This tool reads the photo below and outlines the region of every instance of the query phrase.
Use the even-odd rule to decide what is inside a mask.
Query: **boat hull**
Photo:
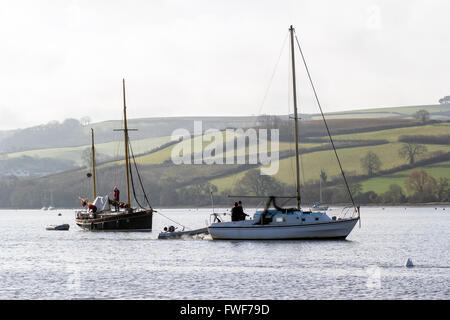
[[[61,231],[69,230],[70,226],[69,224],[61,224],[63,225],[50,226],[46,227],[46,230],[63,230]]]
[[[208,229],[211,236],[214,240],[278,240],[301,239],[345,239],[352,230],[359,218],[348,219],[322,223],[300,224],[272,224],[262,225],[254,224],[226,223],[220,223],[212,224]]]
[[[187,231],[169,232],[163,232],[159,234],[158,239],[180,239],[186,237],[190,237],[198,235],[207,234],[208,234],[208,228],[203,228],[199,229]]]
[[[150,209],[146,211],[142,211],[124,214],[107,215],[94,218],[77,218],[75,221],[78,226],[85,230],[92,231],[151,231],[152,227],[152,221],[153,213]]]

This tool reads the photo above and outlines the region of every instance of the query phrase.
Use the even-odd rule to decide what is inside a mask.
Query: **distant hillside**
[[[55,121],[47,124],[28,128],[11,131],[3,131],[0,135],[0,153],[8,153],[49,148],[76,147],[83,146],[91,143],[90,128],[94,129],[96,143],[105,143],[118,140],[121,140],[121,136],[112,130],[122,128],[122,122],[118,120],[101,122],[83,126],[77,119],[67,119],[61,123]],[[137,132],[130,133],[132,138],[141,139],[169,136],[175,129],[182,128],[192,131],[193,129],[194,121],[202,121],[204,131],[210,128],[223,129],[229,127],[237,128],[254,126],[257,119],[254,115],[246,117],[186,117],[130,119],[128,122],[129,128],[137,129]]]
[[[405,119],[367,119],[363,121],[354,119],[331,119],[329,123],[342,165],[358,203],[384,203],[390,199],[386,194],[394,183],[395,189],[403,195],[402,201],[418,201],[410,191],[405,188],[405,180],[413,170],[423,169],[435,179],[440,196],[428,198],[422,201],[448,201],[450,174],[449,168],[450,154],[450,141],[430,138],[428,143],[424,136],[432,137],[450,135],[450,121],[431,121],[427,123]],[[181,145],[175,142],[170,145],[166,144],[136,158],[139,166],[142,180],[154,206],[206,206],[210,204],[210,191],[214,191],[214,200],[216,204],[230,205],[230,200],[226,195],[236,192],[243,194],[250,191],[241,186],[248,186],[248,178],[251,173],[261,168],[262,164],[229,164],[195,165],[191,164],[175,165],[171,160],[172,149]],[[84,167],[41,177],[0,180],[0,201],[4,207],[19,208],[38,208],[48,205],[49,194],[53,194],[56,207],[78,207],[78,196],[90,196],[91,180],[85,174],[91,170]],[[324,201],[328,203],[348,203],[342,184],[342,178],[328,139],[325,135],[320,135],[320,121],[307,121],[302,123],[300,150],[300,163],[303,203],[311,203],[319,200],[319,180],[323,170],[326,174],[326,181],[322,184]],[[267,192],[291,196],[295,191],[294,165],[295,157],[293,141],[281,141],[279,147],[279,172],[273,176]],[[110,194],[114,184],[124,191],[124,160],[116,160],[98,164],[97,173],[99,194]],[[406,136],[411,142],[419,136],[427,151],[417,157],[415,164],[410,164],[408,160],[400,155],[399,150],[405,145],[402,141]],[[376,154],[382,163],[378,171],[370,177],[360,160],[370,152]],[[215,152],[207,160],[225,157],[224,153]],[[243,147],[247,158],[253,151],[247,147]],[[202,141],[203,146],[213,147],[210,142]],[[199,136],[191,140],[191,145],[197,140],[203,138]],[[195,151],[192,147],[190,157],[194,157]],[[138,197],[143,195],[137,190]],[[278,122],[282,127],[284,122]]]
[[[50,148],[78,147],[90,144],[90,129],[95,128],[96,143],[105,143],[120,140],[121,136],[112,130],[122,128],[122,122],[118,120],[105,121],[82,126],[77,119],[67,119],[60,123],[55,121],[45,124],[28,128],[8,131],[0,131],[0,154]],[[192,131],[194,121],[202,121],[204,131],[210,128],[221,129],[230,128],[243,128],[255,126],[260,116],[244,116],[242,117],[167,117],[151,118],[129,119],[129,127],[139,130],[131,135],[133,139],[138,140],[157,137],[170,136],[175,129],[182,128]],[[450,120],[450,105],[425,105],[423,106],[415,106],[384,108],[378,108],[340,112],[326,113],[326,119],[370,119],[412,119],[413,114],[419,110],[427,110],[430,114],[430,118],[436,120]],[[318,114],[313,115],[301,115],[301,119],[310,120],[322,119]],[[280,120],[289,120],[288,115],[277,115]]]
[[[438,120],[450,120],[450,104],[439,104],[437,105],[404,106],[402,107],[390,107],[374,108],[358,110],[353,110],[338,112],[326,113],[326,117],[329,119],[336,118],[343,118],[347,119],[352,118],[382,118],[405,119],[411,118],[416,111],[423,110],[428,111],[431,119]],[[311,118],[316,119],[320,118],[320,114],[314,114]]]
[[[123,132],[113,130],[123,127],[120,120],[108,121],[83,125],[77,119],[67,119],[61,123],[54,121],[47,124],[24,129],[0,131],[0,178],[11,176],[39,176],[51,174],[88,165],[91,140],[91,127],[95,130],[97,161],[110,161],[123,157]],[[292,118],[287,115],[262,115],[242,117],[169,117],[129,119],[129,127],[138,130],[129,133],[135,154],[145,154],[169,142],[174,129],[184,128],[193,133],[194,121],[202,121],[203,131],[213,128],[221,130],[227,128],[268,128],[277,127],[280,131],[280,141],[284,142],[293,141]],[[431,122],[442,118],[449,113],[450,105],[432,105],[389,108],[380,108],[332,113],[326,115],[331,132],[336,138],[344,134],[344,141],[350,135],[369,137],[371,132],[391,132],[393,137],[399,129],[417,126],[420,122],[411,116],[416,112],[425,108],[430,114]],[[300,115],[301,121],[299,134],[302,141],[312,143],[314,139],[326,138],[326,131],[320,118],[316,115]]]

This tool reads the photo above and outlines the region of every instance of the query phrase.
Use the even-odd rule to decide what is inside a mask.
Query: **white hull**
[[[282,224],[272,223],[264,225],[254,224],[252,220],[234,222],[216,223],[207,228],[213,239],[234,240],[276,240],[299,239],[328,239],[339,238],[344,239],[352,230],[359,218],[354,218],[325,222],[301,224]]]

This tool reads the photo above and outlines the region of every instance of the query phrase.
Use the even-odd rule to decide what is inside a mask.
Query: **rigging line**
[[[133,160],[138,177],[144,196],[145,199],[151,210],[152,209],[153,210],[151,206],[143,186],[142,180],[138,171],[135,157],[130,143],[130,149]],[[181,226],[185,229],[192,229],[188,227],[187,227],[180,223],[164,215],[160,212],[156,211],[152,211],[171,221]],[[134,184],[132,176],[131,177],[132,185],[133,189],[133,193],[136,201],[141,208],[143,208],[143,206],[141,206],[136,198]],[[131,173],[131,165],[130,167],[130,175]]]
[[[348,192],[352,203],[355,208],[356,206],[349,186],[343,169],[336,149],[327,123],[316,91],[305,59],[298,40],[297,35],[295,35],[295,38],[302,58],[307,74],[317,102],[322,117],[329,137],[332,146],[338,163]]]
[[[187,227],[180,223],[164,215],[160,212],[156,211],[153,211],[153,209],[151,206],[143,186],[142,180],[138,171],[135,157],[130,143],[130,149],[133,160],[137,174],[144,196],[145,199],[148,205],[152,211],[173,222],[181,226],[185,229],[192,229],[188,227]],[[134,181],[132,177],[132,173],[131,166],[130,167],[130,172],[132,185],[133,193],[135,200],[142,209],[144,209],[144,208],[138,201],[136,197],[135,189],[134,185]]]
[[[191,230],[192,230],[191,228],[187,227],[184,225],[168,217],[161,213],[159,209],[157,210],[159,211],[154,211],[154,212],[171,221],[174,223],[175,223],[181,226],[186,229]]]
[[[130,145],[130,149],[133,160],[133,162],[135,166],[136,171],[139,181],[142,191],[144,195],[144,197],[150,209],[152,209],[152,206],[151,206],[148,198],[146,193],[144,189],[143,183],[139,172],[137,166],[136,160],[134,154],[131,144]],[[130,167],[130,171],[131,173],[131,169]],[[134,190],[134,187],[133,188]]]
[[[263,107],[266,100],[267,96],[272,84],[273,80],[274,77],[278,68],[277,68],[279,63],[281,59],[282,54],[284,50],[289,33],[289,31],[286,35],[276,63],[267,87],[260,106],[258,113],[258,116],[261,112]]]
[[[136,202],[141,209],[145,209],[144,208],[139,202],[137,198],[135,189],[133,176],[132,173],[131,164],[129,167],[130,177],[132,188],[134,198]],[[131,204],[128,205],[131,206]]]

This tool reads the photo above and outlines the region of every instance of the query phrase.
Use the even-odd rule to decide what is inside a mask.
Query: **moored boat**
[[[296,164],[296,197],[290,197],[283,196],[277,198],[289,198],[296,199],[297,206],[293,208],[283,208],[276,205],[274,196],[270,196],[265,206],[264,210],[255,212],[252,219],[237,221],[213,223],[207,228],[213,240],[276,240],[299,239],[345,239],[360,219],[360,208],[355,204],[330,133],[304,58],[298,40],[296,39],[305,67],[325,124],[330,141],[334,151],[348,192],[352,203],[352,207],[345,207],[338,216],[330,217],[326,214],[327,206],[318,205],[307,210],[301,208],[300,183],[298,121],[295,69],[294,42],[294,29],[291,25],[290,30],[292,74],[293,79],[294,129]],[[250,197],[259,198],[266,198],[257,195]],[[270,209],[272,204],[275,209]]]
[[[145,208],[138,203],[139,207],[134,209],[131,205],[130,186],[130,172],[131,170],[129,160],[129,142],[126,110],[125,87],[125,80],[123,80],[124,124],[124,129],[118,129],[124,132],[125,148],[125,163],[127,194],[127,203],[112,200],[107,196],[101,197],[97,197],[96,188],[95,162],[94,132],[92,128],[92,174],[88,173],[88,177],[92,176],[93,184],[93,204],[89,203],[86,199],[80,198],[81,202],[87,209],[76,211],[76,216],[75,221],[77,225],[85,230],[94,231],[107,230],[124,231],[151,231],[152,227],[153,209],[150,204],[144,190],[141,180],[139,180],[143,192],[148,205]],[[112,210],[111,205],[115,206],[116,210]]]
[[[47,227],[46,226],[46,230],[69,230],[70,226],[69,224],[63,224],[59,225],[51,225]]]

